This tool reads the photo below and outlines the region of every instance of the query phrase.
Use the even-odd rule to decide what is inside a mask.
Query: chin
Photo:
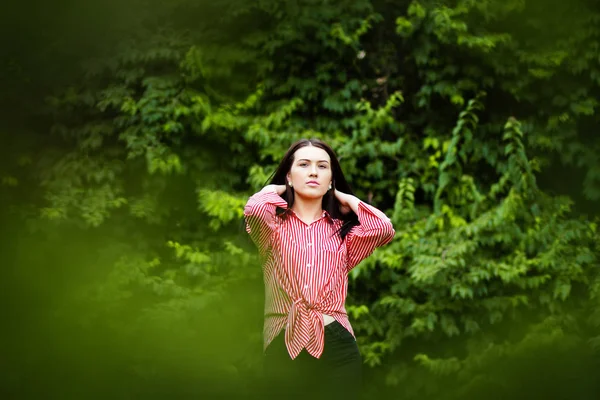
[[[306,199],[319,199],[323,197],[326,193],[327,192],[323,193],[310,192],[308,193],[295,191],[295,195]]]

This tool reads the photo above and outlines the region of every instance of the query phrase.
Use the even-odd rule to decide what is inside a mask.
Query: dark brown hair
[[[332,218],[342,220],[343,224],[339,231],[340,236],[343,240],[353,227],[359,224],[357,215],[353,211],[343,214],[340,210],[340,204],[334,193],[334,189],[353,195],[353,191],[344,176],[337,158],[331,147],[324,142],[318,139],[301,139],[290,146],[273,175],[269,184],[286,185],[286,190],[281,196],[288,204],[288,210],[290,210],[294,202],[294,189],[287,184],[287,173],[289,172],[294,161],[294,154],[299,149],[308,146],[314,146],[322,149],[328,153],[331,161],[330,165],[332,173],[332,189],[327,191],[322,200],[322,208],[328,212]],[[286,215],[285,210],[280,210],[279,215],[285,219]]]

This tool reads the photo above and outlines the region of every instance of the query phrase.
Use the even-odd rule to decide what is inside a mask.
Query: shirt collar
[[[320,218],[325,218],[329,223],[333,223],[333,217],[325,210],[323,210],[323,211]],[[289,210],[288,208],[288,212],[294,215],[295,217],[299,219],[296,213],[290,208]]]

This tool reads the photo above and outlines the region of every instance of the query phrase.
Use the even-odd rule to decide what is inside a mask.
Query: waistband
[[[335,320],[329,324],[324,326],[325,333],[326,332],[335,332],[337,333],[347,331],[345,327],[342,325],[336,320]]]

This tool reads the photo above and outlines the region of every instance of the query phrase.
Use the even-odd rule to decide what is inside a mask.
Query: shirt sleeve
[[[251,238],[258,248],[261,256],[265,256],[270,248],[272,234],[275,228],[275,216],[276,208],[278,207],[287,209],[287,202],[280,197],[277,193],[270,191],[266,192],[259,192],[251,196],[245,206],[244,213],[246,224],[246,230],[249,234]]]
[[[382,212],[376,208],[361,201],[358,206],[358,212],[357,214],[360,225],[353,227],[346,237],[347,259],[347,266],[348,272],[371,254],[375,249],[388,243],[394,238],[395,231],[389,218]]]

